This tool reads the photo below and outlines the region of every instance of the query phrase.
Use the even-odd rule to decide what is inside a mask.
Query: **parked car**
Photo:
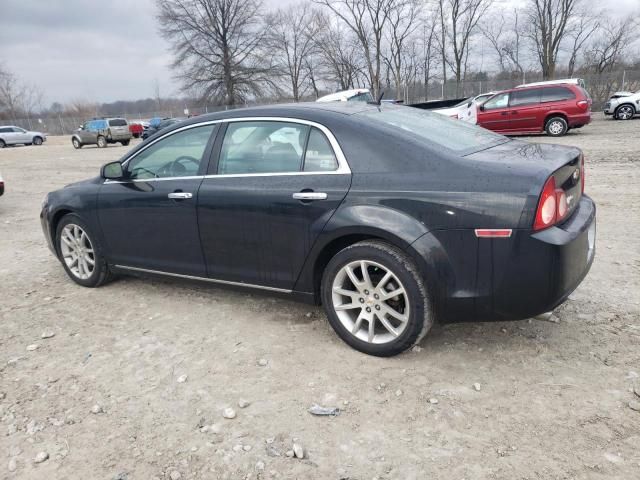
[[[627,96],[613,96],[605,103],[604,110],[604,115],[612,115],[615,120],[631,120],[635,115],[640,114],[640,91]]]
[[[0,126],[0,148],[4,148],[5,146],[22,144],[25,145],[41,145],[45,142],[47,138],[45,134],[41,132],[32,131],[28,131],[22,128],[14,126]]]
[[[324,305],[330,324],[344,341],[361,352],[382,356],[396,355],[421,340],[436,320],[524,319],[555,309],[579,285],[591,266],[595,250],[595,204],[584,192],[584,158],[579,148],[512,140],[479,127],[406,106],[339,102],[272,106],[234,110],[200,116],[171,127],[101,169],[100,175],[47,194],[41,213],[42,227],[50,248],[74,283],[87,287],[99,287],[116,274],[159,275],[269,291]]]
[[[79,149],[86,145],[96,145],[101,148],[105,148],[109,144],[120,143],[124,146],[128,146],[132,137],[127,120],[123,118],[105,118],[101,119],[93,119],[84,123],[71,138],[72,144],[74,148]]]
[[[129,122],[129,130],[132,135],[133,138],[140,138],[142,135],[144,131],[144,126],[142,122]]]
[[[1,174],[0,175],[0,196],[2,196],[4,194],[5,186],[3,178]]]
[[[315,101],[320,103],[340,101],[344,102],[349,101],[373,102],[374,100],[372,95],[368,89],[354,89],[342,91],[331,94],[319,98]]]
[[[591,122],[591,107],[592,101],[588,93],[581,86],[574,84],[550,84],[533,87],[521,87],[497,93],[478,107],[478,125],[502,134],[526,134],[546,132],[549,136],[563,136],[572,128],[579,128]]]
[[[155,124],[154,127],[152,123],[142,134],[142,139],[145,140],[159,131],[186,119],[187,118],[166,118]]]
[[[434,109],[432,111],[439,114],[448,116],[456,119],[465,121],[473,124],[477,124],[477,106],[495,94],[497,92],[488,92],[490,93],[485,93],[472,97],[466,99],[451,107]]]

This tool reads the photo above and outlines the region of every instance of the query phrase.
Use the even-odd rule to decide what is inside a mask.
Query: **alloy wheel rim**
[[[63,229],[60,236],[60,246],[63,259],[68,268],[75,277],[84,280],[88,279],[93,273],[95,269],[95,253],[89,237],[85,231],[79,226],[75,224],[68,224]]]
[[[332,298],[333,308],[338,318],[347,331],[360,340],[372,344],[384,344],[395,340],[402,334],[408,325],[410,313],[408,293],[398,278],[391,270],[379,263],[366,260],[357,260],[349,263],[342,267],[336,275],[332,284]]]
[[[631,116],[631,111],[630,107],[622,107],[619,111],[618,117],[624,120],[626,120],[630,118]]]
[[[555,135],[560,134],[563,130],[564,127],[561,121],[555,121],[551,123],[550,128],[551,133]]]

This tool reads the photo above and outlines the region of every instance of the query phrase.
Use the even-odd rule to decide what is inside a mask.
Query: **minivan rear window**
[[[575,93],[568,88],[560,86],[555,86],[553,87],[547,87],[542,89],[542,93],[541,102],[550,102],[561,101],[575,98]]]
[[[110,119],[109,122],[109,126],[115,127],[122,126],[127,126],[127,121],[124,119]]]

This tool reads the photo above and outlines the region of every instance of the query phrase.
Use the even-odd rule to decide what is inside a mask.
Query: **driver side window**
[[[490,110],[504,108],[508,107],[509,97],[509,93],[505,93],[501,94],[498,94],[491,98],[483,104],[485,110]]]
[[[137,155],[127,164],[127,178],[132,179],[146,179],[175,177],[194,176],[198,175],[205,150],[216,124],[191,128],[171,135],[160,140]]]

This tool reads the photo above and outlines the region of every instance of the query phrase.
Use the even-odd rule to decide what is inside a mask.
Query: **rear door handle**
[[[193,197],[192,193],[186,192],[174,192],[168,194],[168,198],[171,199],[190,199]]]
[[[323,200],[327,199],[327,194],[322,192],[296,192],[298,193],[293,193],[292,198],[298,200],[306,201]]]

